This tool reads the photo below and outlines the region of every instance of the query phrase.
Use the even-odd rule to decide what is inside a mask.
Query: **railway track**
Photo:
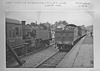
[[[37,50],[33,52],[29,52],[25,55],[17,56],[21,59],[25,57],[30,56],[31,56],[31,55],[43,50],[44,49],[46,49],[56,44],[52,43],[50,46],[46,46],[46,48],[43,48],[39,50]],[[6,62],[7,65],[12,64],[10,63],[15,62],[15,59],[13,58]]]
[[[46,59],[42,62],[36,66],[34,67],[37,68],[56,68],[56,67],[64,57],[68,52],[59,52],[59,51],[55,53]]]

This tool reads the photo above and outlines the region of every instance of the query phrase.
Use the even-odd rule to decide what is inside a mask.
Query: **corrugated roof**
[[[22,23],[18,20],[9,18],[6,18],[6,22],[13,23],[21,24]]]

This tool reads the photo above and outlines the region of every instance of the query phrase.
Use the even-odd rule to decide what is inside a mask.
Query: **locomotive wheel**
[[[69,51],[71,50],[72,46],[73,45],[69,45],[67,43],[64,47],[64,51],[70,52]]]
[[[50,46],[50,42],[51,41],[47,40],[47,45]]]
[[[40,46],[39,39],[36,39],[35,42],[35,49],[37,50],[39,47]]]
[[[62,51],[62,49],[58,47],[59,51]]]
[[[45,46],[46,47],[50,46],[50,41],[49,40],[45,40],[44,42]]]
[[[23,49],[23,55],[27,55],[27,48],[26,45]]]
[[[57,45],[59,50],[60,51],[64,51],[62,49],[64,48],[60,45]]]

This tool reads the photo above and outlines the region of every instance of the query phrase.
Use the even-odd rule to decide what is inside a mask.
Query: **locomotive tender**
[[[61,28],[57,28],[55,32],[55,43],[59,50],[60,51],[69,51],[72,47],[74,45],[84,36],[85,36],[86,32],[85,28],[83,28],[79,26],[77,26],[73,24],[69,24],[65,26],[64,29]]]

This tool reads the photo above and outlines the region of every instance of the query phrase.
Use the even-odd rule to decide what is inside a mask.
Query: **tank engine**
[[[34,51],[47,47],[50,45],[51,35],[51,33],[50,28],[48,28],[44,25],[41,24],[36,26],[26,25],[25,22],[27,21],[21,21],[21,22],[18,20],[14,19],[6,18],[6,44],[9,44],[9,45],[15,52],[18,56],[22,56]],[[12,59],[12,55],[9,50],[8,46],[6,45],[6,49],[7,61],[10,59]]]

